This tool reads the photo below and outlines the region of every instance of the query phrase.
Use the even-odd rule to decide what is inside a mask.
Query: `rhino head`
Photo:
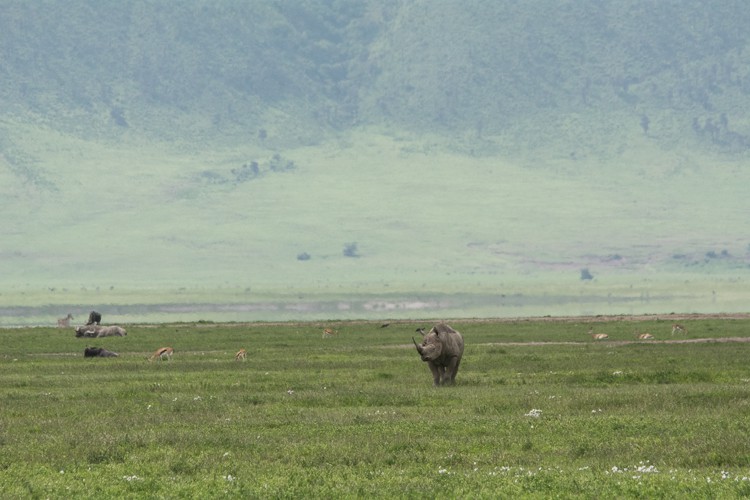
[[[429,333],[425,334],[423,332],[423,340],[421,344],[419,344],[411,337],[422,360],[427,362],[435,360],[442,354],[443,344],[436,329],[432,329]]]

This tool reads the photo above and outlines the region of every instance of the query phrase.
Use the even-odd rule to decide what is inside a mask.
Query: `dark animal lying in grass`
[[[84,351],[84,357],[118,357],[117,353],[112,352],[100,347],[86,347]]]
[[[437,324],[426,335],[422,329],[423,339],[422,344],[417,344],[413,337],[414,344],[422,360],[427,362],[432,373],[435,386],[442,385],[451,385],[455,382],[455,378],[461,361],[464,349],[464,342],[461,334],[446,324]]]
[[[86,325],[90,325],[94,324],[99,325],[101,322],[101,318],[102,320],[101,314],[95,311],[91,311],[87,322]]]
[[[85,325],[87,326],[80,326],[75,328],[76,337],[82,337],[97,338],[111,336],[124,336],[128,334],[125,329],[119,326]]]

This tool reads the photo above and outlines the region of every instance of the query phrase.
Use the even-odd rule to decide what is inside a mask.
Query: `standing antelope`
[[[330,328],[326,328],[323,330],[322,337],[322,338],[326,338],[337,334],[338,333],[334,330]]]
[[[66,328],[70,327],[70,320],[74,318],[73,317],[72,314],[68,313],[68,314],[65,318],[61,318],[57,320],[57,327],[60,328]]]
[[[682,325],[676,323],[672,325],[672,336],[676,333],[680,333],[687,334],[687,329]]]
[[[590,328],[588,332],[589,336],[590,334],[594,340],[604,340],[609,338],[607,334],[601,333],[595,333],[593,332],[593,328]]]
[[[235,360],[240,361],[240,360],[245,361],[246,359],[247,352],[246,349],[242,348],[237,352],[235,356]]]
[[[172,356],[174,351],[172,347],[163,347],[156,350],[153,355],[149,359],[149,361],[153,361],[157,359],[157,358],[162,361],[166,358],[171,362]]]

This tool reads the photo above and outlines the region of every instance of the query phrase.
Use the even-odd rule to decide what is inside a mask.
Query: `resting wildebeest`
[[[120,356],[116,353],[112,352],[100,347],[86,347],[84,351],[84,357],[117,357]]]
[[[85,326],[80,326],[75,328],[76,337],[88,337],[95,338],[111,336],[124,336],[128,334],[125,329],[119,326],[110,326],[89,325]]]
[[[443,323],[434,326],[426,335],[422,329],[423,339],[422,344],[417,344],[413,337],[415,346],[423,361],[427,362],[432,373],[435,386],[442,385],[451,385],[455,382],[455,378],[461,361],[464,349],[464,342],[461,334],[449,326]]]
[[[75,328],[75,337],[96,337],[97,335],[96,329],[96,325],[87,325],[85,326],[79,326]]]
[[[101,318],[102,320],[101,314],[95,311],[91,311],[87,322],[86,325],[90,325],[95,324],[99,325],[101,322]]]

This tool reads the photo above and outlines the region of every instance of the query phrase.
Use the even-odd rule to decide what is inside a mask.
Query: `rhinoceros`
[[[84,351],[84,357],[118,357],[118,354],[99,347],[86,347]]]
[[[443,323],[434,326],[426,335],[421,329],[423,340],[420,345],[412,338],[417,350],[423,361],[427,362],[432,373],[435,386],[453,384],[461,361],[464,349],[464,342],[461,334],[449,326]]]
[[[88,337],[97,338],[111,336],[124,336],[128,334],[125,329],[119,326],[102,326],[94,324],[92,325],[82,326],[76,327],[75,331],[76,333],[76,337]]]

